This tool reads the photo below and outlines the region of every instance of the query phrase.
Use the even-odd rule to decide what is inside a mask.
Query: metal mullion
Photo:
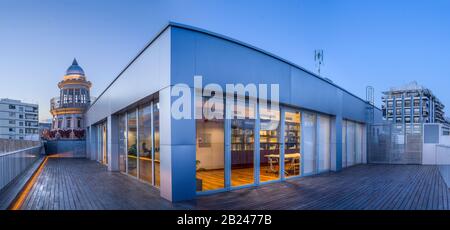
[[[300,113],[300,148],[301,160],[300,158],[301,163],[299,171],[300,169],[300,175],[304,175],[304,160],[306,153],[302,150],[304,150],[304,120],[303,122],[304,116],[303,118],[304,113],[302,110]]]
[[[155,149],[154,132],[154,120],[153,105],[154,107],[153,100],[150,105],[150,113],[151,131],[150,129],[151,135],[151,142],[152,146],[151,150],[152,168],[152,185],[154,186],[156,185],[155,178]]]
[[[224,155],[225,165],[224,169],[225,171],[225,186],[223,186],[227,189],[231,188],[231,168],[232,170],[231,163],[231,119],[227,119],[228,117],[232,117],[230,113],[232,112],[230,107],[229,106],[225,106],[224,132],[225,152],[224,151],[225,157]],[[232,98],[226,97],[225,101],[226,100],[232,100],[233,102],[233,107],[234,105],[234,97]]]
[[[280,114],[279,118],[280,118],[279,124],[280,126],[280,130],[278,140],[279,138],[279,145],[280,165],[280,178],[281,180],[285,180],[285,111],[284,107],[281,107],[279,112]]]
[[[314,173],[319,173],[320,171],[320,142],[319,144],[320,136],[320,115],[316,114],[315,115],[315,138],[314,142],[315,150],[316,157],[315,155],[316,163],[316,168]]]
[[[254,184],[259,185],[260,183],[260,119],[259,108],[258,103],[255,103],[254,110],[255,117],[254,124]]]
[[[137,170],[136,175],[137,173],[137,178],[140,179],[140,158],[139,143],[140,139],[139,128],[139,107],[136,107],[135,116],[136,114],[136,152],[137,162],[136,162],[137,167],[136,168]]]
[[[125,115],[125,157],[126,155],[125,160],[125,173],[128,174],[128,112],[126,112]]]

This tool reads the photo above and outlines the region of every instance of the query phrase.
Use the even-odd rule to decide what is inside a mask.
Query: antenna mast
[[[315,50],[314,60],[315,60],[318,73],[319,77],[320,76],[321,66],[323,63],[323,50],[321,49],[317,49],[319,50]]]

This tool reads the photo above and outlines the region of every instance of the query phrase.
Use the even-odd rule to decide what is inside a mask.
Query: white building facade
[[[32,140],[39,141],[39,117],[38,119],[39,108],[37,104],[25,103],[19,100],[5,99],[0,99],[0,138],[5,139],[13,139]]]
[[[346,167],[366,162],[366,128],[369,121],[368,112],[373,106],[342,88],[288,61],[252,46],[221,35],[181,24],[171,23],[160,32],[127,66],[98,97],[85,113],[87,132],[87,157],[106,165],[110,171],[119,171],[159,188],[161,197],[173,201],[189,200],[201,195],[253,186],[331,171],[338,171]],[[211,95],[212,91],[202,88],[210,83],[225,90],[227,84],[262,84],[279,86],[279,107],[269,112],[259,105],[249,106],[249,98],[267,102],[269,94],[252,96],[238,93],[236,97],[223,94],[223,102],[242,103],[248,113],[256,113],[255,118],[235,119],[179,119],[172,116],[173,105],[179,98],[179,92],[203,92],[202,97],[189,100],[191,111],[195,113]],[[203,81],[200,87],[195,85],[193,76],[202,76]],[[375,121],[381,121],[381,110],[375,109]],[[223,114],[234,113],[228,108],[222,108]]]

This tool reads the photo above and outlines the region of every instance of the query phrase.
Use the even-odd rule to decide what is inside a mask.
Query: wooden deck
[[[283,209],[309,209],[342,210],[378,210],[382,209],[393,210],[399,210],[450,209],[450,198],[449,191],[436,166],[408,165],[359,165],[344,170],[338,173],[330,173],[290,180],[280,183],[275,183],[253,188],[237,190],[229,192],[200,197],[194,201],[185,202],[199,209],[244,209],[248,210]]]
[[[315,176],[294,179],[284,182],[268,184],[263,186],[199,197],[195,200],[173,204],[161,198],[157,189],[153,187],[121,173],[108,172],[104,166],[93,161],[82,159],[49,158],[45,167],[22,205],[22,209],[166,209],[315,209],[420,209],[450,209],[450,197],[448,188],[441,176],[437,166],[404,165],[362,165],[349,168],[337,173],[328,173]]]
[[[84,159],[54,158],[48,158],[47,164],[22,205],[21,209],[44,210],[63,210],[122,209],[172,209],[173,205],[169,202],[161,198],[157,189],[145,183],[139,181],[124,174],[108,172],[104,166],[97,162]]]

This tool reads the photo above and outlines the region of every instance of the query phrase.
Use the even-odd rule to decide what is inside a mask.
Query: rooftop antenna
[[[318,73],[319,77],[320,76],[321,66],[323,63],[323,50],[321,49],[317,49],[319,50],[315,50],[314,60],[315,60],[316,65]]]

